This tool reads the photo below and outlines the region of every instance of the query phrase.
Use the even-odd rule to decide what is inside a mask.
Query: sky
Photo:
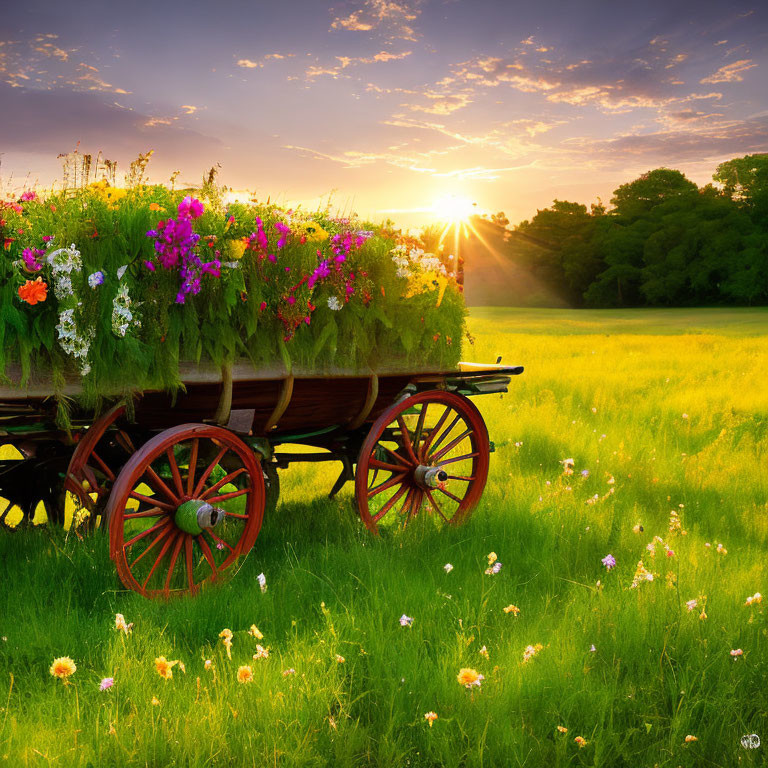
[[[210,167],[220,164],[219,180],[241,193],[313,209],[330,199],[334,209],[415,228],[439,217],[441,202],[448,195],[474,202],[478,212],[504,211],[513,223],[530,216],[556,199],[608,202],[615,187],[657,166],[678,168],[699,184],[709,183],[717,163],[735,156],[768,151],[768,5],[762,0],[643,0],[346,0],[329,4],[318,0],[219,0],[215,2],[28,0],[3,4],[0,16],[0,175],[6,190],[37,182],[46,186],[61,176],[59,153],[100,151],[124,170],[140,152],[154,149],[149,178],[160,183],[178,169],[181,184],[196,184]]]

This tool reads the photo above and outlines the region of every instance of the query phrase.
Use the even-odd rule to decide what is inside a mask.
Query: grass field
[[[350,489],[337,502],[323,500],[336,472],[298,466],[281,474],[283,497],[233,581],[191,600],[153,603],[121,590],[101,533],[82,542],[44,529],[0,536],[0,762],[13,766],[524,766],[765,766],[768,735],[768,312],[762,310],[576,311],[486,309],[473,310],[467,359],[525,364],[526,372],[512,381],[508,395],[476,398],[497,447],[483,501],[465,527],[436,533],[416,524],[400,535],[372,539],[353,514]],[[47,671],[55,656],[72,656],[78,669],[66,687]],[[160,655],[185,662],[168,681],[160,678],[153,662]],[[456,679],[464,666],[483,674],[482,687],[467,690]],[[238,684],[235,671],[243,664],[253,665],[254,682]],[[136,626],[128,636],[113,627],[117,611]],[[639,560],[655,578],[631,586]],[[233,631],[232,660],[217,636],[226,627]],[[497,575],[484,575],[492,551],[504,565]],[[739,739],[757,733],[763,746],[746,750]],[[252,660],[258,642],[271,649],[267,659]],[[254,622],[265,636],[259,642],[246,632]],[[561,459],[574,458],[574,474],[565,475]],[[255,576],[263,571],[269,588],[261,593]],[[670,530],[670,511],[677,512],[681,530]],[[98,690],[103,677],[115,677],[112,689]],[[600,561],[610,553],[617,563],[610,571]],[[409,628],[397,621],[403,613],[415,619]],[[526,646],[543,647],[525,662]],[[430,727],[424,715],[432,710],[438,717]],[[746,605],[756,591],[767,597]]]

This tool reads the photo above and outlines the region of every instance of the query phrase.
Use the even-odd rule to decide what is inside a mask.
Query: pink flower
[[[262,301],[260,305],[259,311],[262,312],[266,309],[267,305],[268,304],[264,301]]]
[[[102,691],[106,690],[110,688],[114,685],[114,678],[110,677],[102,679],[99,686],[99,690]]]
[[[187,195],[179,205],[178,212],[181,216],[196,218],[202,216],[204,209],[203,204],[198,200]]]
[[[27,191],[22,194],[20,199],[23,202],[33,201],[38,197],[34,191]]]

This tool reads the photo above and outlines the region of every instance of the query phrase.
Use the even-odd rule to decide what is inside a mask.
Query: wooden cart
[[[54,426],[55,405],[45,385],[0,389],[0,444],[14,444],[23,459],[0,461],[0,496],[10,501],[0,518],[7,529],[10,509],[22,510],[21,525],[30,524],[41,501],[51,521],[64,524],[67,493],[76,500],[75,522],[83,528],[108,527],[110,552],[123,584],[147,597],[196,592],[205,582],[214,581],[256,542],[265,511],[276,505],[279,492],[278,470],[294,462],[337,461],[343,467],[330,495],[338,493],[347,481],[354,481],[357,506],[363,523],[376,535],[381,527],[406,525],[418,513],[429,513],[440,524],[459,524],[479,501],[487,478],[491,448],[485,423],[468,396],[506,392],[511,376],[522,373],[522,367],[460,364],[458,370],[409,373],[384,371],[367,375],[336,371],[321,376],[273,370],[255,371],[251,365],[241,364],[217,372],[190,367],[181,370],[184,390],[173,395],[162,391],[144,391],[128,408],[121,402],[94,419],[74,412],[69,433]],[[299,444],[305,452],[285,450],[291,444]]]

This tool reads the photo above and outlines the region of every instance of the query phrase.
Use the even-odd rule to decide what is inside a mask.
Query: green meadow
[[[120,587],[103,532],[84,538],[45,527],[0,535],[0,765],[17,766],[487,766],[765,766],[768,728],[768,311],[755,309],[584,311],[483,308],[471,312],[464,359],[525,365],[505,394],[476,398],[496,448],[483,501],[465,526],[437,532],[425,521],[373,539],[354,513],[351,484],[334,502],[326,498],[337,468],[298,465],[281,473],[282,500],[232,579],[191,599],[152,603]],[[48,672],[54,657],[71,656],[78,668],[67,686]],[[465,689],[456,678],[463,667],[484,675],[480,685]],[[180,660],[167,680],[157,675],[155,658]],[[230,660],[218,635],[225,627],[233,632]],[[129,635],[114,628],[116,612],[134,625]],[[742,747],[741,738],[754,733],[763,743],[757,748]],[[252,666],[253,681],[237,682],[240,665]],[[491,552],[503,566],[496,575],[486,575]],[[253,659],[257,643],[268,649],[268,658]],[[105,677],[115,678],[111,689],[98,690]],[[617,563],[609,570],[601,561],[610,553]],[[247,634],[254,623],[264,639]]]

